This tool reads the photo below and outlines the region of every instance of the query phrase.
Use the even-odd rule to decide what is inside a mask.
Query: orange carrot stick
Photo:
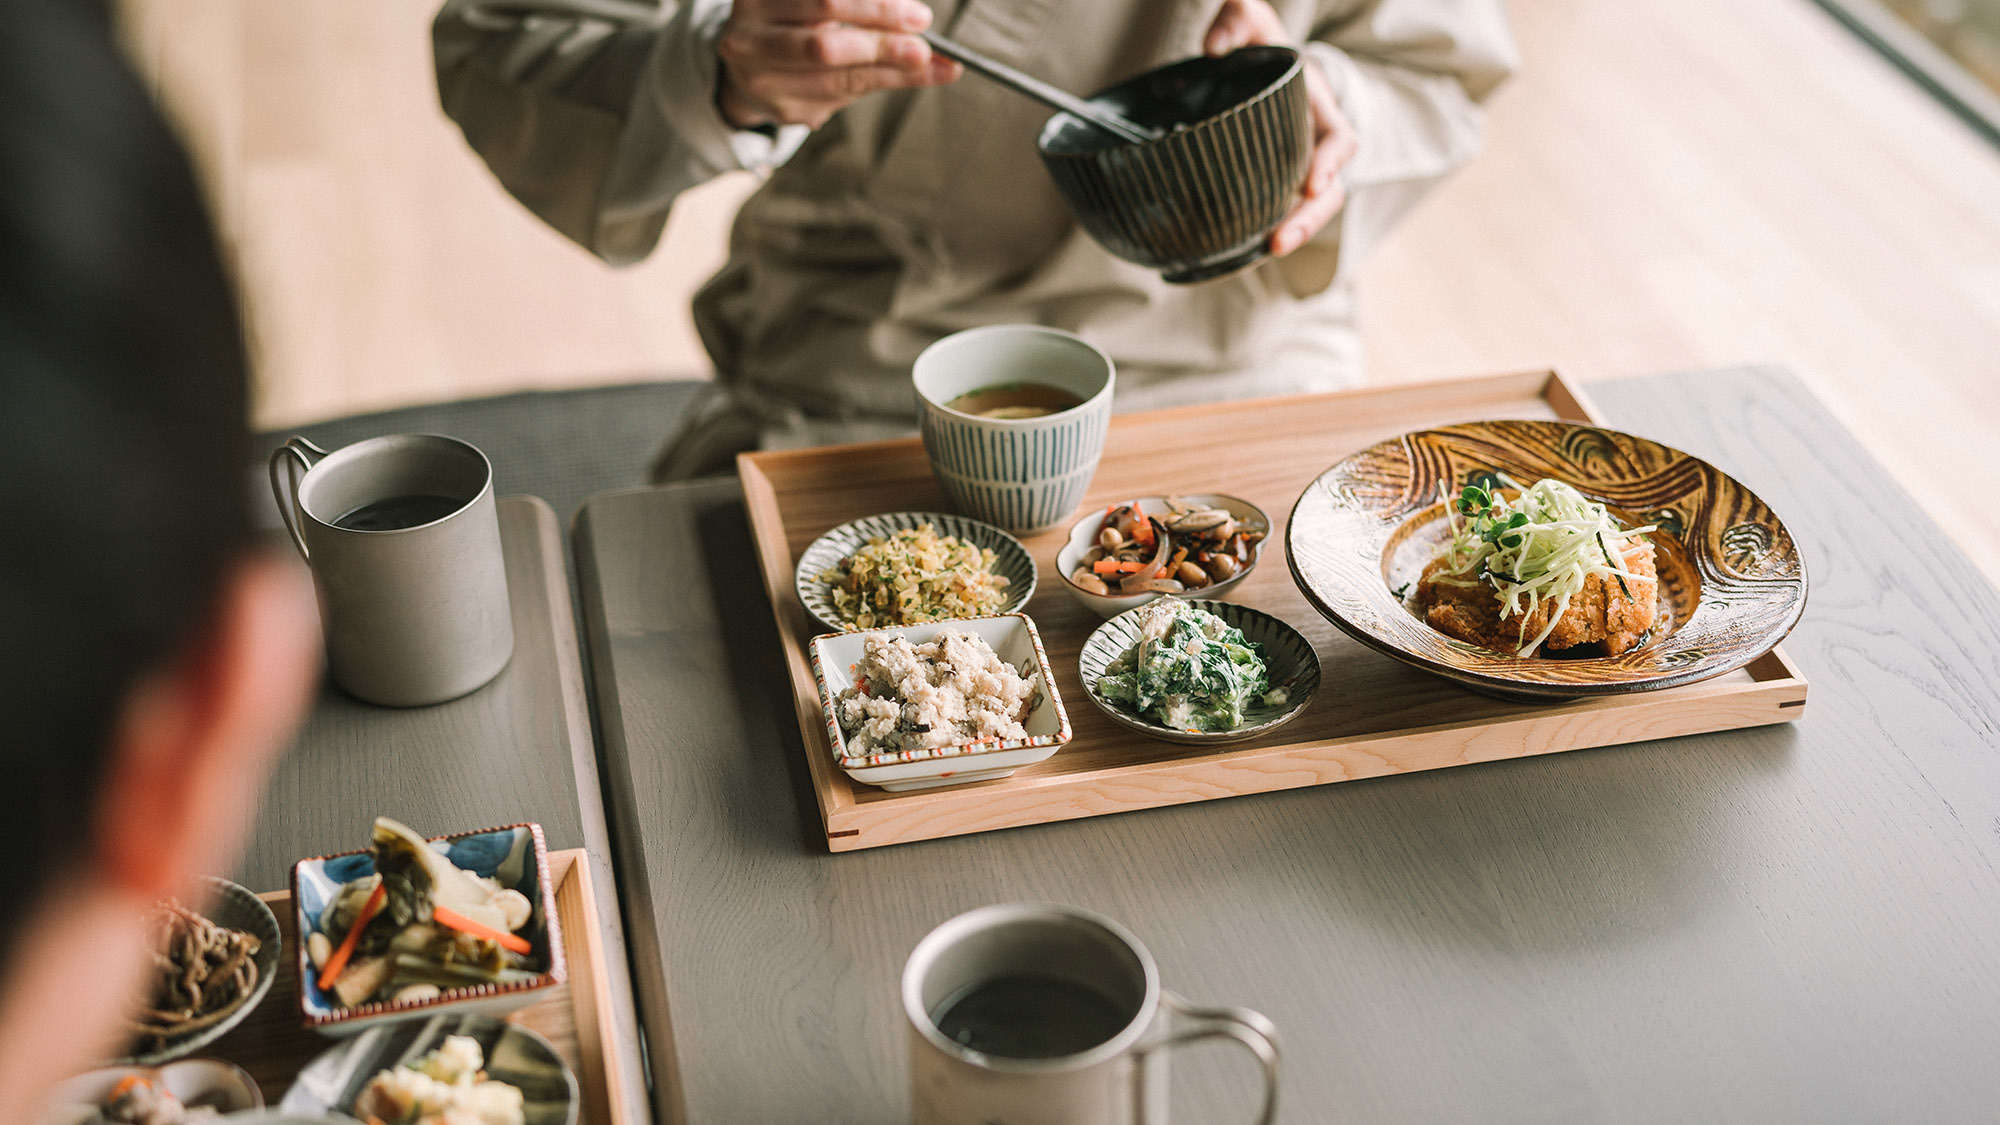
[[[361,933],[379,912],[386,898],[386,885],[379,882],[367,899],[338,947],[330,957],[320,974],[319,987],[327,990],[339,978],[350,960]]]
[[[437,923],[482,939],[492,941],[509,951],[525,955],[532,951],[532,946],[527,940],[515,934],[507,933],[488,927],[447,908],[433,905],[433,918]]]

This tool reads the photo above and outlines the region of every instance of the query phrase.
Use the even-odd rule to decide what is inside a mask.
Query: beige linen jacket
[[[1500,0],[1275,0],[1275,8],[1328,76],[1361,141],[1344,177],[1350,202],[1325,232],[1291,255],[1216,281],[1177,287],[1104,251],[1079,228],[1037,157],[1034,140],[1047,110],[976,75],[940,89],[870,95],[813,132],[788,127],[775,138],[727,129],[714,108],[715,39],[728,12],[727,0],[693,0],[665,9],[610,0],[450,0],[434,23],[434,43],[442,103],[508,190],[563,233],[611,263],[633,262],[652,251],[677,193],[725,170],[747,166],[768,176],[736,218],[727,264],[695,297],[696,322],[722,382],[767,417],[832,421],[848,436],[908,427],[915,415],[907,371],[919,350],[945,333],[985,323],[1032,322],[1074,330],[1117,362],[1119,409],[1340,387],[1360,377],[1350,286],[1356,260],[1428,187],[1475,152],[1482,124],[1479,103],[1511,71],[1515,59]],[[937,0],[935,26],[971,47],[1073,91],[1092,91],[1154,66],[1197,53],[1220,0]]]

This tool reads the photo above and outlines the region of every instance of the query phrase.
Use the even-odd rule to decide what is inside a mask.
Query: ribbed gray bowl
[[[1233,603],[1190,599],[1183,604],[1210,612],[1260,646],[1270,684],[1286,686],[1289,696],[1282,705],[1246,707],[1243,724],[1229,730],[1208,732],[1171,728],[1105,699],[1096,688],[1107,667],[1141,640],[1143,606],[1112,617],[1091,634],[1081,650],[1078,673],[1092,702],[1114,722],[1154,738],[1188,745],[1210,745],[1247,740],[1267,733],[1301,714],[1319,687],[1321,666],[1311,643],[1288,623],[1261,611]]]
[[[1302,56],[1292,48],[1256,45],[1219,58],[1197,57],[1153,70],[1093,95],[1091,101],[1105,104],[1137,122],[1166,130],[1159,138],[1138,145],[1118,140],[1064,112],[1053,116],[1041,130],[1037,147],[1055,182],[1090,235],[1116,256],[1161,271],[1168,282],[1187,283],[1221,276],[1251,265],[1266,254],[1269,236],[1294,203],[1311,155],[1311,127]]]
[[[1004,605],[981,616],[1019,612],[1036,589],[1036,568],[1033,558],[1019,540],[992,525],[953,514],[921,512],[894,512],[855,520],[832,529],[808,546],[801,556],[795,572],[795,590],[811,616],[832,632],[846,632],[856,628],[843,623],[834,605],[831,584],[820,577],[873,538],[886,536],[929,523],[939,536],[954,537],[973,546],[992,550],[994,558],[990,571],[1008,580]]]

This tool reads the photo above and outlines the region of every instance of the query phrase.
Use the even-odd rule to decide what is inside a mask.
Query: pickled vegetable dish
[[[318,915],[318,929],[305,939],[317,987],[334,1003],[347,1008],[373,1001],[407,1002],[435,998],[456,987],[528,982],[549,968],[525,933],[537,922],[533,903],[522,892],[463,869],[406,826],[385,817],[374,821],[371,847],[374,872],[343,884]]]

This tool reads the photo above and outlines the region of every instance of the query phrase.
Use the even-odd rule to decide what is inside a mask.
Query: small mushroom
[[[1170,530],[1185,532],[1206,532],[1231,521],[1232,517],[1226,510],[1210,508],[1173,515],[1166,524]]]

